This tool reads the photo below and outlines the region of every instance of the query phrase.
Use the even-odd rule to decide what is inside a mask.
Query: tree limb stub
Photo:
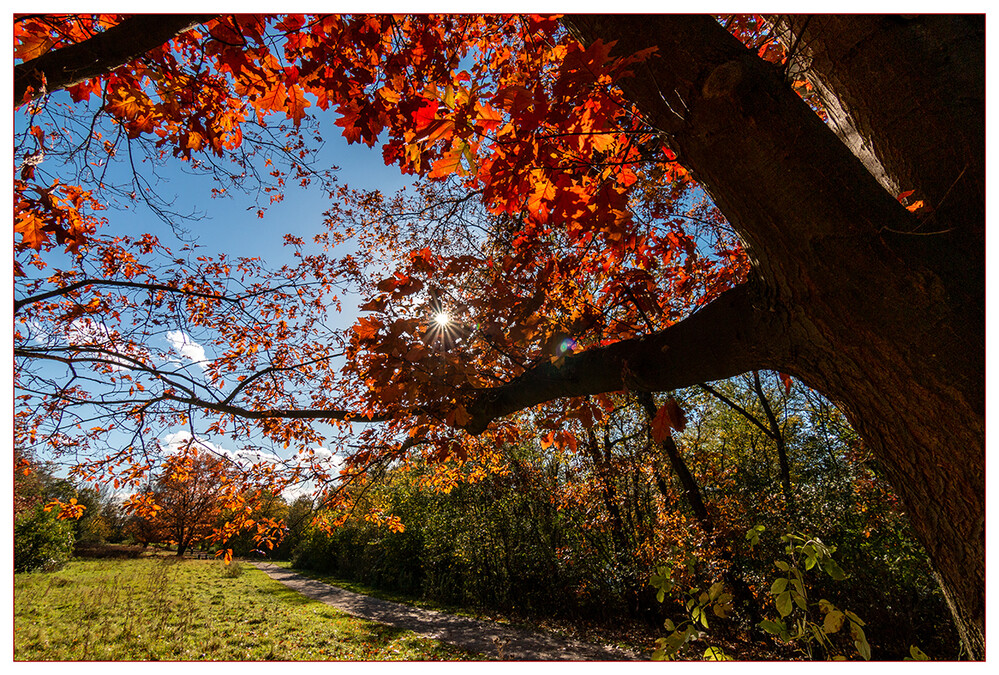
[[[661,331],[566,357],[560,366],[547,362],[530,370],[503,386],[475,391],[465,405],[472,418],[464,428],[471,434],[479,434],[496,418],[554,399],[624,390],[663,391],[734,376],[756,369],[773,368],[781,359],[783,341],[780,314],[756,308],[757,287],[755,283],[749,282],[726,292],[687,318]]]
[[[88,79],[104,75],[168,41],[175,36],[211,19],[216,15],[204,14],[141,14],[127,19],[85,41],[51,51],[27,62],[16,65],[14,69],[14,108],[24,103],[28,88],[32,89],[29,99],[38,98],[45,91],[50,92],[72,86]]]

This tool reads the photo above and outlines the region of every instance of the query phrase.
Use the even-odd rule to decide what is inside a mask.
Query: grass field
[[[209,661],[308,660],[314,661],[475,660],[483,657],[404,631],[353,617],[287,589],[252,566],[243,563],[240,576],[225,575],[222,563],[214,560],[188,560],[171,557],[130,559],[74,560],[58,572],[15,574],[14,660],[76,661],[81,660],[118,661],[145,660]]]

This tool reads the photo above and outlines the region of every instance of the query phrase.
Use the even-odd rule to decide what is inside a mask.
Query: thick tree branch
[[[168,41],[173,37],[213,18],[210,14],[141,14],[124,20],[119,24],[82,42],[51,51],[27,62],[16,65],[14,69],[14,108],[23,104],[28,88],[32,89],[30,98],[37,98],[44,91],[50,92],[72,86],[88,79],[104,75]]]
[[[782,360],[784,349],[782,318],[779,313],[755,308],[754,301],[758,290],[754,282],[748,282],[725,293],[687,318],[662,331],[567,357],[561,365],[546,363],[530,370],[503,386],[475,391],[464,403],[471,417],[465,429],[474,434],[481,433],[493,419],[554,399],[630,389],[640,391],[663,391],[734,376],[757,369],[771,369]]]

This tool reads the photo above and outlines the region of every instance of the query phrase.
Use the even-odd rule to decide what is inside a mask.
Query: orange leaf
[[[553,201],[557,193],[555,185],[554,185],[544,178],[541,178],[535,182],[534,187],[528,201],[528,208],[531,213],[540,213],[543,207],[547,210],[547,204]]]
[[[420,142],[425,141],[428,143],[433,143],[440,139],[448,137],[454,131],[454,121],[445,119],[435,119],[420,133],[416,136],[414,140]]]
[[[363,340],[374,339],[381,327],[381,323],[377,319],[369,317],[361,317],[353,328],[358,337]]]
[[[685,428],[686,424],[686,419],[684,414],[678,403],[673,398],[669,398],[663,406],[668,412],[671,426],[678,431],[682,432]]]
[[[671,429],[667,408],[664,406],[659,408],[651,423],[653,438],[655,442],[660,443],[669,436]]]
[[[438,178],[442,178],[461,171],[461,164],[462,148],[453,148],[448,151],[439,159],[435,162],[429,175],[431,179]]]

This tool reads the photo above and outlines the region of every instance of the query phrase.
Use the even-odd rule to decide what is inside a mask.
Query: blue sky
[[[177,209],[182,212],[196,210],[205,214],[206,219],[182,224],[194,233],[208,256],[223,252],[232,256],[260,256],[267,262],[279,262],[284,234],[293,233],[307,239],[323,229],[323,214],[331,205],[329,198],[319,186],[302,189],[293,181],[289,180],[283,201],[267,206],[263,218],[257,217],[254,196],[234,192],[227,198],[212,199],[209,193],[214,184],[209,178],[193,176],[182,171],[182,162],[172,161],[160,174],[167,180],[160,185],[159,193],[166,198],[177,196]],[[412,177],[403,176],[397,167],[384,165],[380,146],[349,145],[332,122],[332,112],[317,111],[322,121],[322,132],[325,144],[315,161],[317,167],[336,165],[341,168],[337,174],[338,182],[354,188],[392,193],[410,183]],[[161,236],[167,246],[174,235],[157,217],[140,209],[136,212],[140,217],[140,222],[119,222],[111,213],[109,232],[115,232],[120,226],[132,232],[151,231]]]
[[[291,250],[283,246],[283,235],[290,233],[303,237],[308,243],[311,236],[324,230],[323,214],[331,205],[330,197],[318,183],[303,189],[290,179],[282,202],[268,205],[261,218],[257,216],[257,196],[234,191],[226,198],[212,199],[211,190],[215,185],[210,177],[191,175],[180,160],[171,159],[157,169],[156,193],[178,213],[197,212],[205,216],[198,220],[177,222],[195,237],[202,255],[215,256],[223,252],[228,256],[260,257],[269,267],[292,261]],[[385,167],[380,146],[348,145],[339,128],[333,125],[333,113],[311,108],[321,120],[320,129],[325,143],[315,157],[314,165],[320,169],[335,165],[339,167],[337,182],[355,189],[378,190],[389,195],[412,182],[412,176],[403,176],[397,167]],[[133,204],[128,208],[110,208],[101,214],[108,220],[101,233],[110,235],[127,234],[134,236],[149,232],[158,236],[163,244],[176,252],[182,244],[168,225],[142,204]],[[167,338],[176,353],[175,366],[197,371],[193,363],[201,348],[196,344],[182,344],[189,338],[174,331],[176,339]],[[45,175],[39,179],[45,183],[55,176],[73,183],[74,169],[60,166],[58,157],[51,155],[38,167]],[[335,324],[345,328],[353,323],[357,315],[356,305],[351,304],[352,298],[344,298],[343,314]],[[168,448],[188,432],[179,428],[161,430],[157,437]],[[221,437],[205,438],[208,448],[231,452],[236,451],[236,444]],[[111,173],[119,182],[127,182],[130,170],[120,155]],[[53,252],[44,256],[54,267],[67,265],[65,257]],[[116,433],[109,443],[129,442],[126,437]],[[25,125],[24,117],[15,116],[15,131]],[[211,359],[214,354],[201,352],[203,358]]]

